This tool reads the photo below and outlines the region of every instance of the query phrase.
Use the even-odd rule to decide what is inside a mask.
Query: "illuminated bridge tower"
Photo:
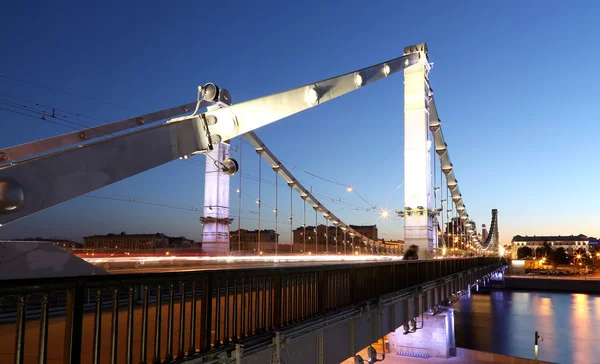
[[[429,128],[429,102],[431,95],[428,79],[430,65],[427,58],[428,54],[426,43],[415,46],[411,46],[404,49],[404,54],[420,52],[421,56],[418,62],[404,70],[405,81],[404,100],[404,140],[405,216],[405,246],[415,245],[419,246],[420,252],[424,255],[433,251],[434,232],[433,228],[431,170],[431,150],[433,142],[430,137]]]
[[[498,210],[496,209],[492,209],[492,221],[491,225],[492,235],[491,243],[494,251],[498,251],[500,246],[499,232],[498,229]]]
[[[206,162],[205,177],[204,216],[199,219],[203,223],[202,244],[202,248],[203,252],[213,255],[227,255],[229,252],[230,236],[230,226],[233,219],[230,218],[230,175],[223,172],[222,167],[225,160],[229,157],[230,147],[229,143],[220,143],[214,145],[214,149],[207,154]]]

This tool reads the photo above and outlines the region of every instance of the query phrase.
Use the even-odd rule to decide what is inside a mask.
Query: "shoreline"
[[[519,290],[546,291],[572,293],[600,293],[600,280],[595,277],[590,279],[582,278],[565,277],[557,278],[538,278],[530,276],[505,276],[503,285],[495,284],[491,287],[480,287],[480,291],[485,290],[485,291],[494,289],[503,290]]]

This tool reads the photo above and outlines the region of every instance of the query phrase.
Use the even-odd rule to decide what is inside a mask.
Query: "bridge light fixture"
[[[201,87],[199,87],[199,91],[201,91],[202,97],[202,99],[206,101],[213,102],[217,101],[219,93],[219,88],[213,83],[210,82]]]
[[[347,186],[346,190],[348,191],[346,192],[352,192],[353,190],[352,186]]]
[[[381,210],[379,214],[382,219],[386,219],[389,218],[390,215],[388,210],[384,209]]]
[[[388,63],[384,64],[383,68],[383,72],[386,77],[391,73],[391,70],[388,64],[386,64]]]
[[[361,87],[363,84],[363,78],[361,74],[360,73],[356,73],[354,80],[357,87]]]
[[[314,87],[312,87],[308,89],[306,95],[306,99],[307,103],[311,106],[313,106],[317,104],[319,99],[319,95],[317,91]]]

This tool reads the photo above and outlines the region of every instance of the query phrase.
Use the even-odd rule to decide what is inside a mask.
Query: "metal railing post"
[[[24,354],[25,341],[26,307],[26,299],[25,295],[19,295],[17,305],[17,318],[15,340],[15,346],[14,361],[16,364],[20,364],[24,363],[24,359],[25,353]]]
[[[82,336],[84,290],[80,285],[67,292],[66,310],[65,319],[64,356],[64,364],[75,364],[81,362]]]
[[[40,328],[39,343],[39,347],[38,364],[45,364],[47,361],[47,354],[48,332],[48,322],[49,324],[48,316],[49,312],[48,293],[44,293],[42,297],[41,306],[42,304],[40,315]]]
[[[199,336],[200,340],[200,352],[210,350],[211,346],[212,322],[212,278],[210,276],[201,281],[201,305],[200,328]]]
[[[274,286],[273,293],[274,297],[273,304],[273,325],[274,329],[280,329],[282,320],[281,319],[282,292],[281,273],[277,273],[274,278]]]
[[[318,275],[317,290],[316,294],[318,297],[318,314],[325,314],[328,309],[328,304],[327,300],[328,296],[328,276],[327,271],[320,271]]]

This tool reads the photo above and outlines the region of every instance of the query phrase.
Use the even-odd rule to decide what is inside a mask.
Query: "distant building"
[[[260,231],[260,235],[258,230],[249,230],[241,229],[230,232],[230,251],[234,252],[238,251],[245,252],[255,252],[259,253],[261,251],[266,252],[275,251],[275,244],[278,240],[277,234],[271,229],[265,229]],[[259,249],[259,238],[260,240],[260,251]],[[281,244],[279,246],[287,246]]]
[[[183,248],[188,247],[193,247],[198,245],[194,240],[188,239],[182,236],[180,237],[169,237],[169,246],[174,247],[179,247]]]
[[[523,236],[517,235],[512,238],[511,247],[512,258],[516,260],[516,256],[518,248],[526,246],[532,248],[533,250],[544,245],[544,243],[548,243],[554,249],[561,247],[565,249],[566,253],[573,254],[580,249],[589,250],[589,238],[582,234],[575,236],[574,235],[568,236]]]
[[[56,238],[47,239],[39,237],[34,238],[14,239],[4,239],[0,240],[0,242],[4,241],[11,242],[38,242],[51,243],[66,250],[79,249],[83,248],[83,244],[66,239]]]
[[[81,243],[68,240],[48,240],[50,241],[55,245],[64,249],[79,249],[83,248],[83,244]]]
[[[382,243],[384,247],[399,248],[401,253],[405,252],[404,251],[405,243],[403,240],[390,240],[388,241],[382,240]]]
[[[179,247],[192,247],[196,245],[195,241],[181,237],[170,237],[162,233],[150,234],[128,234],[124,233],[118,234],[97,235],[84,237],[84,248],[89,249],[93,249],[99,251],[120,251],[127,252],[146,251],[158,248]]]
[[[467,240],[466,242],[467,233],[462,222],[459,217],[453,217],[447,224],[446,230],[443,235],[444,239],[447,245],[447,248],[466,248]]]
[[[328,227],[325,225],[321,224],[316,227],[314,226],[299,227],[293,231],[294,252],[300,253],[304,252],[304,246],[306,246],[306,252],[314,252],[323,253],[326,251],[335,252],[337,247],[337,252],[344,252],[344,231],[332,225]],[[374,240],[378,240],[378,230],[376,225],[367,225],[363,226],[355,225],[348,225],[353,229],[367,238]],[[345,240],[348,245],[360,246],[360,242],[357,238],[353,239],[350,235],[346,233]]]
[[[315,228],[314,226],[300,227],[293,231],[293,246],[286,244],[278,244],[278,239],[274,230],[260,230],[260,250],[258,245],[259,235],[258,230],[250,230],[240,229],[240,233],[236,230],[230,233],[230,251],[253,252],[274,253],[276,248],[280,252],[284,253],[292,252],[298,254],[311,252],[316,253],[334,252],[344,253],[344,231],[332,225],[328,229],[326,225],[321,224]],[[378,230],[376,225],[359,226],[357,225],[350,225],[351,228],[370,239],[378,240]],[[346,233],[346,240],[347,244],[346,251],[348,253],[352,243],[357,247],[362,246],[357,238],[352,241],[352,237]],[[306,237],[304,234],[306,230]]]
[[[599,244],[599,240],[598,238],[590,237],[588,239],[588,246],[590,250],[598,251],[600,248]]]

